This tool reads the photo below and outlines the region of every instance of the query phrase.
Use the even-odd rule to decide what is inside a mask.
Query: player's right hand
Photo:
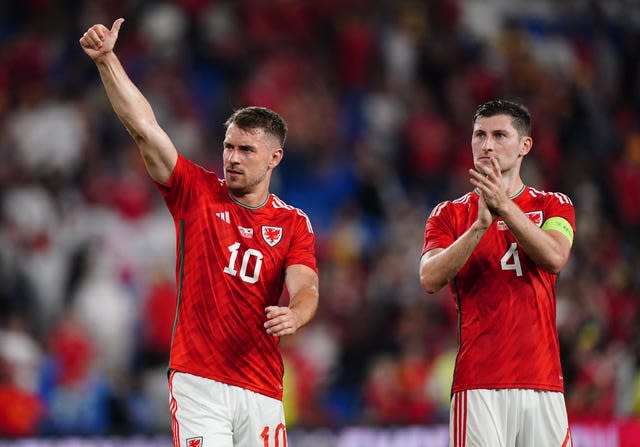
[[[116,40],[117,40],[120,28],[125,19],[119,17],[113,24],[110,30],[101,24],[96,24],[89,28],[79,40],[81,46],[85,52],[91,59],[95,61],[113,50]]]
[[[480,193],[479,196],[477,221],[482,229],[486,229],[490,226],[497,216],[488,206],[482,193]]]

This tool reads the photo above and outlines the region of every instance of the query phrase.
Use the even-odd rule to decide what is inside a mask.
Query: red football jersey
[[[489,389],[521,388],[563,392],[563,382],[556,325],[556,285],[557,275],[536,265],[519,246],[516,239],[502,220],[496,219],[484,235],[465,264],[450,284],[456,303],[458,315],[458,349],[452,392],[478,388]],[[476,221],[479,196],[473,191],[456,200],[443,202],[434,208],[426,224],[423,253],[436,248],[447,248]],[[575,234],[575,213],[571,200],[564,194],[543,192],[526,186],[513,200],[539,227],[550,217],[561,217],[568,220]]]
[[[177,238],[176,280],[178,287],[178,300],[170,356],[170,368],[240,387],[281,400],[282,394],[283,362],[278,347],[278,338],[268,334],[263,325],[266,320],[265,307],[278,304],[284,285],[285,270],[290,265],[303,264],[317,271],[314,251],[315,239],[309,219],[302,211],[286,204],[272,193],[263,206],[251,208],[230,199],[226,182],[210,172],[179,155],[177,163],[167,184],[158,186],[174,219]]]

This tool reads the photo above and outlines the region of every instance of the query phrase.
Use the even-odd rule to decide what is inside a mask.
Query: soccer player
[[[113,109],[137,144],[149,174],[156,183],[174,219],[177,239],[176,273],[178,300],[170,357],[169,387],[174,446],[257,447],[287,445],[282,400],[283,364],[278,347],[279,337],[294,333],[315,315],[318,303],[318,279],[314,249],[315,239],[307,215],[269,193],[270,175],[282,159],[287,127],[280,116],[267,108],[251,107],[236,110],[227,121],[223,149],[224,180],[183,157],[157,122],[149,104],[127,75],[113,50],[123,19],[117,19],[110,29],[100,24],[90,27],[80,40],[81,47],[96,65]],[[277,305],[285,285],[289,295],[289,306]]]
[[[479,106],[474,116],[471,141],[474,169],[469,170],[473,190],[458,199],[441,203],[434,208],[426,223],[423,251],[419,270],[421,284],[428,293],[435,293],[448,283],[455,297],[458,315],[458,350],[453,381],[450,417],[450,446],[513,447],[572,446],[563,393],[563,382],[556,325],[556,282],[558,274],[568,259],[575,231],[575,214],[571,200],[565,194],[541,191],[525,185],[520,176],[521,163],[533,146],[530,114],[524,106],[504,100],[494,100]]]

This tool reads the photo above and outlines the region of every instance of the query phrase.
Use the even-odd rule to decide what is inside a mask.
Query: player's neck
[[[524,184],[520,176],[516,176],[513,178],[503,177],[503,184],[506,192],[508,196],[512,198],[519,194],[523,190]]]
[[[265,205],[270,195],[268,190],[257,192],[245,193],[241,193],[235,192],[229,189],[228,192],[229,197],[235,202],[242,206],[249,208],[259,208]]]

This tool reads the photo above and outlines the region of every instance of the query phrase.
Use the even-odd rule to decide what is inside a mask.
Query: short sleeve
[[[426,223],[425,228],[424,240],[422,254],[437,248],[446,248],[452,244],[455,240],[455,235],[450,223],[450,209],[452,205],[449,201],[441,203],[434,208]]]
[[[545,209],[545,221],[553,217],[560,217],[566,220],[570,225],[575,235],[576,230],[575,213],[575,209],[572,202],[569,197],[561,193],[548,193],[546,198]]]
[[[162,195],[169,210],[173,216],[182,216],[197,197],[202,185],[211,184],[218,185],[217,176],[194,163],[178,153],[178,158],[170,177],[166,183],[154,182]]]
[[[285,259],[285,268],[298,264],[306,265],[318,273],[315,251],[315,238],[311,224],[307,216],[302,212],[297,210],[298,215],[296,219],[296,225],[294,231],[295,236],[292,241]]]

